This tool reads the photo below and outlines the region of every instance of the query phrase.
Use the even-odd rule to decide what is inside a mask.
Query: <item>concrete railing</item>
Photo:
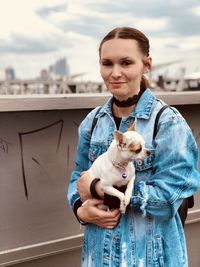
[[[74,267],[80,267],[80,254],[83,229],[80,228],[66,201],[66,190],[70,173],[74,166],[74,161],[77,139],[77,128],[80,122],[90,110],[96,106],[101,105],[108,99],[109,94],[68,94],[66,95],[34,95],[30,97],[24,96],[5,96],[0,99],[0,123],[1,127],[0,136],[0,210],[1,217],[0,222],[0,266],[30,267],[34,266],[41,267],[67,266]],[[187,120],[192,129],[200,148],[200,126],[199,122],[200,100],[200,92],[187,92],[183,93],[156,93],[157,96],[169,104],[176,106]],[[200,256],[198,250],[200,243],[199,235],[200,225],[200,196],[199,191],[195,197],[195,207],[190,210],[185,230],[186,234],[189,255],[190,267],[200,267]]]
[[[101,93],[106,91],[106,89],[104,83],[100,82],[76,82],[64,80],[43,80],[35,79],[33,80],[0,80],[0,95],[18,95],[47,94],[58,94],[81,93]]]

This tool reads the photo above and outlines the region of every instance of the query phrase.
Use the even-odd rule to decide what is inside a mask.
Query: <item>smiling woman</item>
[[[119,100],[126,100],[127,98],[139,93],[140,89],[141,78],[144,73],[149,71],[151,66],[151,58],[143,55],[139,48],[136,40],[112,39],[107,41],[103,44],[101,48],[100,69],[102,77],[109,91]]]
[[[99,51],[100,71],[107,88],[113,96],[99,109],[99,107],[90,112],[82,122],[79,128],[79,139],[77,148],[76,167],[72,173],[68,191],[69,202],[79,222],[86,225],[82,253],[82,267],[125,266],[162,267],[167,266],[188,267],[185,238],[183,228],[178,211],[183,199],[193,195],[200,187],[200,176],[198,172],[198,149],[191,130],[185,120],[177,110],[171,107],[164,110],[160,117],[156,136],[152,141],[156,116],[166,103],[154,97],[143,75],[151,69],[151,58],[149,54],[149,40],[143,33],[136,29],[128,27],[114,29],[106,35],[100,44]],[[130,202],[125,214],[120,214],[120,210],[112,196],[105,194],[99,177],[93,178],[88,170],[98,156],[104,153],[108,148],[114,137],[114,133],[117,129],[125,133],[132,124],[136,120],[136,129],[144,138],[146,142],[146,148],[149,152],[145,159],[132,160],[136,170],[134,186]],[[103,168],[108,168],[106,174],[112,178],[110,164],[106,164]],[[111,167],[123,166],[123,160],[117,162]],[[98,207],[103,204],[113,208],[108,209]],[[92,127],[95,116],[97,118],[96,127]],[[127,188],[116,188],[123,193]],[[106,153],[108,162],[110,158],[109,153]]]
[[[100,64],[100,69],[101,75],[103,79],[108,90],[113,94],[114,98],[113,97],[114,102],[113,109],[116,116],[125,115],[125,109],[122,110],[123,113],[120,114],[120,110],[116,109],[116,102],[119,106],[121,101],[122,106],[126,105],[125,101],[128,101],[133,104],[137,101],[140,96],[147,87],[149,87],[149,83],[145,77],[144,74],[150,71],[151,67],[152,60],[149,54],[149,43],[147,38],[140,32],[135,29],[135,33],[129,32],[131,33],[123,32],[124,31],[118,32],[115,30],[111,31],[102,41],[99,48]],[[127,114],[129,114],[129,110],[127,110]],[[122,37],[125,36],[125,39]],[[126,38],[129,37],[130,39]]]

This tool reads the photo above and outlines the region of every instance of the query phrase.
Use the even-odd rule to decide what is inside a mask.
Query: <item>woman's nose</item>
[[[113,78],[117,78],[121,77],[121,70],[119,66],[118,65],[114,65],[112,69],[112,76]]]

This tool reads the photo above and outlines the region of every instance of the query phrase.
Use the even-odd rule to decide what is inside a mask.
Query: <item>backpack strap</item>
[[[93,120],[91,128],[91,137],[93,132],[93,131],[97,123],[98,119],[97,117],[96,117],[99,112],[100,111],[102,107],[100,106],[97,110],[93,119]]]
[[[153,141],[155,138],[157,133],[158,123],[161,115],[165,109],[169,107],[169,105],[164,105],[159,111],[156,116],[155,121],[153,135]]]
[[[178,210],[179,215],[183,226],[184,228],[186,217],[187,219],[188,208],[192,208],[194,205],[194,197],[193,195],[187,198],[183,199],[183,201]],[[155,121],[153,135],[153,142],[155,138],[156,137],[158,125],[159,119],[161,115],[166,108],[171,107],[168,105],[164,105],[159,111],[156,116]]]

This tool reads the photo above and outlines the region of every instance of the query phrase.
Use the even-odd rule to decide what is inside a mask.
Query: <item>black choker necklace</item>
[[[129,107],[135,105],[139,100],[143,92],[143,90],[140,90],[139,94],[135,95],[132,95],[134,96],[128,98],[128,99],[121,101],[117,99],[114,96],[113,99],[113,104],[114,102],[116,106],[121,107]]]

